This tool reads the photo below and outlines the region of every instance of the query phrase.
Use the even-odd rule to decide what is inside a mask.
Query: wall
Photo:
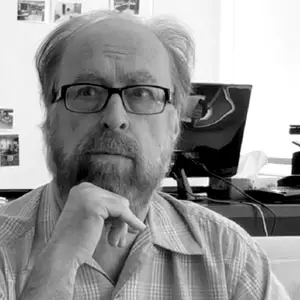
[[[1,91],[0,108],[15,108],[15,125],[12,133],[19,134],[20,152],[20,166],[0,167],[0,189],[31,189],[43,184],[52,179],[46,168],[43,150],[43,143],[39,125],[43,119],[43,111],[40,104],[38,83],[33,61],[35,52],[39,44],[54,25],[50,23],[31,23],[16,21],[16,14],[17,0],[8,0],[1,5],[2,11],[0,22],[0,35],[1,39],[0,56],[0,87]],[[219,33],[219,19],[220,9],[219,0],[187,0],[183,1],[161,0],[148,1],[141,0],[141,12],[144,17],[151,11],[155,14],[172,14],[183,20],[190,29],[192,27],[197,46],[197,63],[194,81],[218,81]],[[87,11],[91,9],[108,7],[108,0],[84,0],[83,11]],[[47,10],[52,9],[47,6]]]
[[[221,9],[222,13],[221,23],[226,25],[221,32],[221,52],[223,56],[220,68],[220,80],[254,84],[242,152],[246,152],[257,149],[265,151],[269,156],[287,158],[291,157],[292,152],[298,150],[291,142],[288,132],[289,124],[299,123],[300,104],[298,91],[300,74],[300,20],[299,16],[300,4],[299,0],[250,0],[227,0]]]
[[[167,14],[176,16],[188,27],[193,36],[196,43],[196,65],[193,80],[200,82],[214,82],[219,80],[219,62],[220,40],[220,9],[222,0],[186,0],[182,1],[178,0],[177,1],[171,0],[154,0],[153,10],[153,14]]]

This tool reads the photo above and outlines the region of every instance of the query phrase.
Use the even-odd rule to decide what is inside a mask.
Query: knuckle
[[[130,205],[130,203],[128,199],[121,197],[121,202],[124,206],[128,208]]]
[[[79,193],[91,187],[91,184],[87,182],[83,182],[79,184],[74,186],[70,189],[70,193],[74,194],[75,193]]]
[[[75,195],[76,195],[76,194],[78,191],[78,187],[77,186],[73,186],[70,190],[69,193],[69,197]]]
[[[87,188],[92,186],[92,184],[88,182],[82,182],[78,185],[76,186],[81,189],[83,188]]]

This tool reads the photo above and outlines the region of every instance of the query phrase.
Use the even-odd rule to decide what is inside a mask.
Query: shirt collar
[[[150,203],[148,214],[148,222],[152,238],[152,241],[155,245],[171,251],[187,255],[199,255],[203,254],[203,250],[200,244],[195,239],[190,229],[188,219],[179,212],[172,204],[172,197],[162,197],[159,193],[154,193],[152,200]]]

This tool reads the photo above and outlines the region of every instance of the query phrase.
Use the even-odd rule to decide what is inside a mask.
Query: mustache
[[[82,152],[87,155],[96,154],[110,154],[119,155],[133,159],[138,155],[140,147],[137,142],[133,139],[123,134],[118,133],[110,131],[111,130],[107,130],[99,134],[99,131],[91,135],[83,146],[82,148],[85,149]]]

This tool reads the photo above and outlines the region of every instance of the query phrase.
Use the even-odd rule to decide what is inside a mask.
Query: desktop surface
[[[262,219],[254,207],[247,205],[239,203],[227,205],[225,204],[215,204],[209,203],[204,205],[214,211],[232,220],[238,224],[242,227],[252,236],[265,236]],[[273,234],[275,236],[300,236],[300,201],[299,204],[266,204],[267,207],[273,211],[276,216],[276,225],[275,230]],[[274,218],[268,211],[264,210],[265,214],[264,214],[267,227],[270,233],[274,222]]]
[[[198,201],[197,203],[206,207],[236,222],[248,232],[251,236],[263,236],[265,235],[262,224],[262,220],[255,208],[245,204],[239,202],[241,201],[233,201],[229,204],[221,201],[217,203],[206,201]],[[300,236],[300,200],[298,204],[264,204],[276,214],[276,226],[274,235],[279,236],[285,235],[288,236]],[[5,197],[8,201],[12,201],[20,197],[31,190],[19,190],[15,191],[9,190],[0,190],[0,197]],[[162,187],[162,191],[169,193],[177,198],[176,191],[177,191],[176,182],[170,178],[163,181],[169,184]],[[272,227],[274,220],[273,216],[269,212],[265,211],[265,218],[268,228]],[[203,184],[207,179],[203,178]]]

